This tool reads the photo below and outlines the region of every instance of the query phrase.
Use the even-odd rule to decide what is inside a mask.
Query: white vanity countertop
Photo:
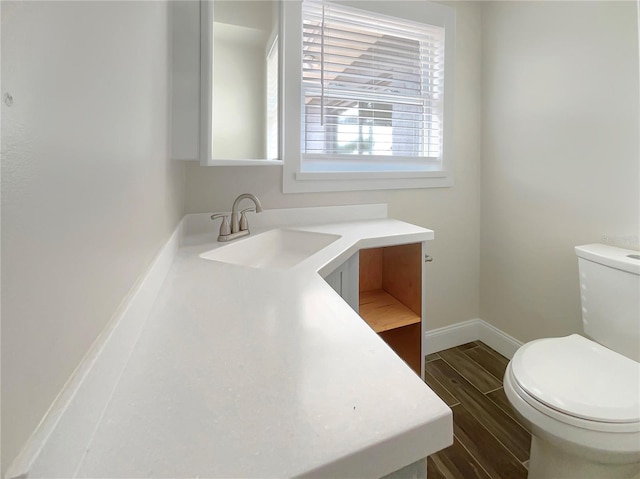
[[[451,444],[452,437],[451,411],[367,325],[316,272],[321,270],[325,275],[361,248],[425,241],[434,238],[431,230],[390,219],[381,219],[294,228],[338,235],[342,237],[289,271],[277,272],[225,264],[199,258],[199,254],[220,246],[211,234],[187,238],[178,252],[149,317],[77,472],[77,477],[139,477],[278,478],[296,476],[331,477],[380,477]]]

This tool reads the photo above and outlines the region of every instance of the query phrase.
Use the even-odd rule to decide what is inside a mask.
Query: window
[[[291,56],[286,56],[285,67],[292,78],[295,73],[300,85],[300,101],[298,113],[299,142],[285,140],[285,191],[333,191],[351,189],[379,189],[405,187],[448,186],[452,185],[450,130],[454,13],[449,7],[425,2],[357,2],[370,8],[366,10],[320,0],[303,0],[298,17],[300,40],[297,51],[296,72],[286,66]],[[399,18],[396,14],[421,21]],[[389,9],[393,16],[381,10]],[[287,122],[287,134],[292,122]]]

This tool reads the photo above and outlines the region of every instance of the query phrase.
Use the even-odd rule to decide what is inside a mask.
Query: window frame
[[[282,80],[285,97],[282,107],[284,126],[281,139],[283,164],[283,192],[288,193],[346,191],[414,188],[448,187],[453,185],[453,95],[455,72],[455,10],[450,7],[426,1],[397,0],[393,2],[330,0],[335,3],[388,16],[426,23],[445,28],[445,66],[443,120],[443,152],[441,168],[437,168],[423,158],[400,158],[391,156],[384,160],[374,157],[364,160],[362,155],[357,155],[358,168],[346,171],[326,171],[326,165],[333,163],[339,170],[344,159],[332,159],[327,155],[320,161],[325,167],[313,169],[311,155],[305,155],[308,159],[302,160],[301,143],[303,106],[302,69],[302,0],[283,2],[281,25],[281,43],[284,62]],[[303,169],[303,160],[307,166]]]

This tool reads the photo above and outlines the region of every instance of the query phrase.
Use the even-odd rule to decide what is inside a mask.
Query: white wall
[[[498,2],[487,4],[483,11],[483,106],[481,288],[481,318],[524,342],[542,336],[564,335],[581,330],[581,314],[575,245],[602,242],[638,249],[640,209],[638,44],[636,2],[588,2]]]
[[[473,2],[451,2],[457,13],[456,83],[455,98],[455,187],[439,189],[305,194],[282,194],[282,169],[278,167],[202,167],[192,163],[187,168],[187,189],[185,205],[187,213],[229,211],[235,197],[242,192],[252,192],[260,198],[265,208],[295,207],[383,202],[389,204],[390,216],[434,229],[436,239],[430,243],[430,252],[436,259],[429,266],[429,308],[426,320],[428,329],[478,317],[479,304],[479,226],[480,204],[479,176],[481,143],[480,138],[480,59],[481,49],[480,32],[481,26],[480,5]]]
[[[184,165],[168,161],[168,23],[166,2],[2,2],[2,91],[13,94],[14,106],[2,106],[2,474],[40,420],[62,387],[139,276],[143,274],[183,214]]]

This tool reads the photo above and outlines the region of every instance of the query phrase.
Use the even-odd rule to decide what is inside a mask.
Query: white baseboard
[[[76,470],[107,406],[147,319],[159,291],[176,255],[183,229],[181,221],[174,232],[146,272],[140,277],[109,322],[58,395],[42,420],[7,471],[5,478],[51,477],[50,471],[56,471],[57,477],[75,477]]]
[[[523,343],[488,323],[480,319],[473,319],[425,332],[424,340],[425,344],[424,348],[425,354],[429,354],[433,353],[474,341],[479,340],[509,359],[511,359],[517,350]]]
[[[523,344],[523,343],[490,324],[480,319],[480,327],[479,329],[480,335],[478,339],[493,349],[509,359],[511,359],[515,353]]]
[[[479,322],[482,320],[476,319],[469,320],[433,330],[425,331],[424,344],[424,348],[425,354],[430,354],[474,341],[479,339]]]

